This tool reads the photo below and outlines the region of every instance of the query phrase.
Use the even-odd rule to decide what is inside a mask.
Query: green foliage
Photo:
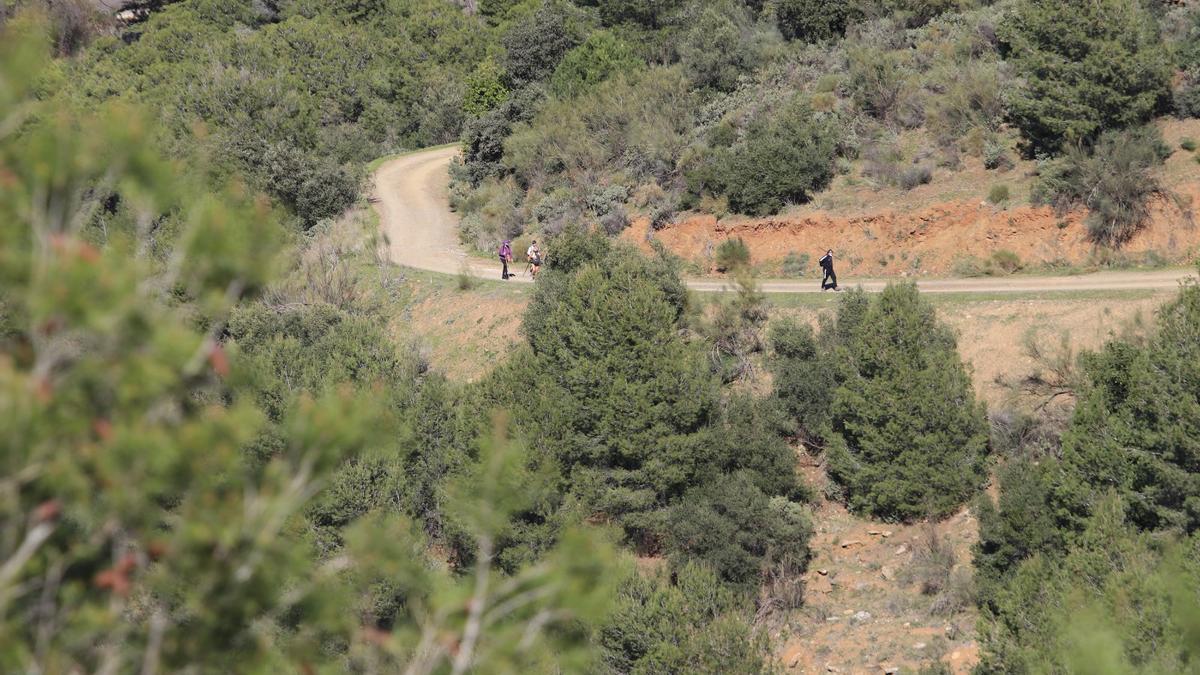
[[[1005,203],[1010,199],[1011,195],[1010,188],[1005,184],[996,184],[991,187],[988,193],[988,201],[993,204],[1000,204]]]
[[[673,14],[684,4],[683,0],[592,0],[578,2],[582,5],[595,5],[605,26],[612,26],[629,23],[640,25],[646,28],[655,29],[662,27]]]
[[[920,298],[914,285],[891,285],[875,299],[854,291],[841,300],[836,321],[823,326],[819,342],[808,329],[785,323],[774,330],[776,392],[810,437],[825,439],[831,479],[840,484],[851,507],[885,519],[909,520],[947,515],[969,498],[985,480],[988,444],[987,427],[982,405],[975,402],[970,380],[957,352],[953,332],[938,321],[932,306]]]
[[[374,326],[325,307],[291,311],[234,308],[268,282],[282,232],[276,215],[239,185],[216,193],[202,189],[149,148],[154,127],[135,109],[104,104],[96,115],[81,115],[26,96],[41,60],[39,27],[18,17],[0,37],[0,170],[7,189],[0,198],[0,295],[6,316],[0,351],[0,406],[9,432],[1,443],[0,570],[0,670],[16,672],[182,670],[258,672],[400,670],[424,674],[450,670],[579,671],[591,663],[590,626],[598,625],[615,589],[610,583],[611,550],[600,535],[564,528],[540,562],[505,577],[492,569],[492,554],[512,519],[541,492],[522,447],[505,441],[502,425],[453,482],[444,480],[456,458],[441,447],[455,436],[452,401],[434,385],[422,387],[411,407],[416,451],[392,453],[388,444],[400,403],[410,402],[399,363]],[[445,513],[474,552],[475,569],[454,575],[425,559],[426,542],[397,511],[420,503],[431,487],[433,509]],[[143,254],[131,233],[113,232],[101,248],[82,237],[91,217],[112,194],[142,223],[173,212],[165,259]],[[249,465],[242,454],[270,435],[262,461]]]
[[[752,627],[749,609],[738,595],[722,586],[719,579],[711,570],[696,564],[688,564],[678,571],[673,582],[665,575],[647,576],[634,573],[621,585],[615,609],[599,635],[605,672],[626,673],[692,672],[697,673],[770,673],[768,644]]]
[[[728,196],[730,207],[738,212],[762,215],[778,212],[787,203],[802,203],[808,201],[813,193],[826,187],[833,178],[833,163],[837,138],[836,126],[833,120],[812,110],[806,102],[797,99],[777,114],[755,122],[747,131],[745,140],[727,148],[715,148],[702,164],[688,175],[689,184],[694,194],[709,192]]]
[[[138,29],[138,39],[125,42],[109,38],[101,39],[67,70],[67,94],[87,105],[115,98],[139,101],[161,112],[166,145],[176,157],[207,157],[221,177],[235,171],[288,206],[306,227],[338,215],[358,197],[363,163],[399,148],[453,141],[462,125],[466,76],[483,56],[486,37],[476,21],[441,0],[401,0],[396,2],[295,4],[270,20],[262,20],[249,2],[180,2],[156,11]]]
[[[980,601],[983,606],[992,606],[993,596],[1001,591],[1003,584],[1020,563],[1036,554],[1051,555],[1061,550],[1065,543],[1064,536],[1049,504],[1052,487],[1052,478],[1058,469],[1055,462],[1038,464],[1028,458],[1018,458],[1002,466],[998,473],[999,497],[996,502],[984,494],[976,501],[980,538],[975,548],[974,562],[977,581],[980,587]]]
[[[1087,516],[1087,504],[1094,501],[1095,486],[1111,486],[1128,503],[1130,522],[1142,529],[1181,529],[1190,533],[1200,527],[1200,473],[1196,469],[1195,458],[1200,457],[1196,424],[1200,417],[1200,318],[1200,288],[1192,282],[1182,290],[1179,298],[1160,309],[1158,333],[1146,348],[1119,342],[1110,343],[1102,350],[1081,360],[1086,379],[1070,428],[1063,438],[1063,463],[1065,475],[1062,486],[1064,504],[1078,519]]]
[[[517,125],[504,145],[504,159],[521,185],[529,189],[528,202],[534,203],[560,186],[569,188],[571,195],[580,199],[595,186],[590,176],[609,171],[621,171],[619,179],[635,185],[661,171],[663,166],[673,166],[686,144],[686,137],[693,125],[692,95],[688,90],[687,81],[677,69],[654,68],[644,71],[618,75],[597,85],[592,91],[570,101],[551,101],[527,124]]]
[[[349,315],[332,307],[320,305],[279,311],[258,305],[235,309],[227,326],[228,339],[241,352],[247,370],[255,375],[254,387],[258,404],[273,419],[278,418],[297,395],[303,392],[318,393],[344,383],[355,383],[361,386],[384,385],[390,394],[400,397],[415,375],[415,359],[402,360],[379,326],[370,319]]]
[[[557,67],[550,81],[550,91],[559,98],[566,99],[572,98],[591,89],[599,83],[618,73],[626,73],[636,70],[644,65],[629,45],[610,31],[602,30],[590,34],[584,42],[567,53]]]
[[[840,37],[844,34],[847,26],[861,18],[858,3],[853,0],[779,0],[775,6],[778,27],[786,39],[808,42],[817,42]]]
[[[507,98],[509,93],[502,80],[502,73],[498,65],[491,58],[481,62],[476,68],[466,79],[466,90],[463,100],[463,110],[468,116],[478,117],[500,106]]]
[[[1121,500],[1111,496],[1100,500],[1077,545],[1062,559],[1035,555],[1020,565],[1010,580],[995,597],[994,608],[986,610],[980,627],[984,653],[981,668],[994,672],[1083,672],[1134,673],[1188,672],[1195,667],[1196,625],[1196,589],[1200,586],[1195,537],[1161,544],[1125,525]]]
[[[509,85],[513,88],[523,87],[549,78],[565,55],[583,40],[569,12],[569,6],[560,0],[544,0],[536,10],[519,18],[503,35],[502,42],[505,49],[504,64]]]
[[[751,254],[749,248],[741,237],[723,240],[717,247],[715,254],[715,259],[718,269],[722,271],[737,271],[749,266],[751,259]]]
[[[718,567],[722,578],[748,588],[786,557],[793,571],[807,561],[807,518],[794,501],[805,497],[794,470],[794,457],[781,436],[777,416],[754,402],[738,398],[721,407],[719,388],[699,345],[687,342],[680,331],[686,316],[687,293],[671,263],[663,258],[647,259],[631,249],[611,246],[601,234],[569,230],[552,241],[564,250],[566,264],[545,269],[522,326],[531,349],[499,369],[485,386],[489,403],[517,410],[516,424],[537,450],[538,465],[561,476],[562,495],[547,500],[530,518],[529,542],[546,535],[572,513],[621,525],[629,542],[654,550],[666,546],[676,567],[698,558]],[[753,521],[756,534],[724,552],[713,549],[712,542],[677,536],[696,503],[703,501],[721,527],[740,529]],[[723,494],[718,486],[735,480],[739,491]],[[740,515],[730,515],[726,507],[747,503]]]
[[[1194,152],[1198,147],[1196,141],[1190,137],[1186,137],[1180,141],[1180,148],[1186,151],[1190,152]]]
[[[1139,0],[1106,0],[1070,5],[1052,0],[1020,0],[1000,29],[1011,62],[1026,83],[1012,93],[1009,102],[1012,119],[1021,130],[1034,152],[1056,152],[1075,143],[1091,141],[1104,131],[1143,124],[1162,106],[1169,91],[1171,66],[1153,18]]]
[[[808,275],[811,271],[811,256],[806,253],[798,253],[790,250],[783,260],[780,270],[785,277],[803,277]]]
[[[807,558],[807,543],[812,533],[810,518],[803,508],[784,497],[768,497],[756,484],[754,476],[748,472],[736,472],[727,477],[694,490],[673,507],[667,518],[667,529],[675,555],[686,560],[699,560],[711,567],[723,581],[753,589],[770,568],[786,562],[794,566],[793,573],[802,571]]]
[[[1090,210],[1086,221],[1090,238],[1097,243],[1118,247],[1136,234],[1149,218],[1149,200],[1165,191],[1156,174],[1156,169],[1171,152],[1162,140],[1161,134],[1153,126],[1138,129],[1103,133],[1092,148],[1073,147],[1060,159],[1042,163],[1031,197],[1035,203],[1050,203],[1061,209],[1076,205],[1084,205]]]
[[[729,92],[736,88],[739,76],[751,70],[755,64],[757,56],[745,36],[749,31],[749,20],[743,8],[731,3],[707,3],[679,42],[680,60],[690,80],[698,88]]]
[[[776,397],[781,401],[786,412],[796,423],[799,431],[807,436],[809,441],[829,435],[832,422],[830,403],[832,393],[837,385],[837,373],[832,360],[824,357],[823,348],[811,326],[790,320],[772,322],[769,338],[774,356],[770,363]],[[827,325],[822,333],[823,337],[832,336],[833,328]]]

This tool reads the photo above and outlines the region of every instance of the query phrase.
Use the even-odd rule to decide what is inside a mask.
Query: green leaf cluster
[[[875,298],[855,290],[841,299],[835,320],[824,323],[819,339],[808,329],[786,324],[774,330],[776,391],[810,439],[824,441],[830,477],[837,482],[851,508],[885,519],[910,520],[949,515],[984,484],[987,469],[988,431],[984,406],[976,402],[970,379],[959,357],[953,332],[938,320],[934,309],[910,284],[891,284]]]

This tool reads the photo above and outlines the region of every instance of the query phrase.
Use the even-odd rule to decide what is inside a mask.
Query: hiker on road
[[[499,257],[502,264],[502,279],[507,280],[510,276],[508,269],[508,264],[513,261],[512,249],[510,240],[504,240],[498,252]]]
[[[837,291],[838,289],[837,278],[833,268],[834,260],[833,252],[831,248],[820,260],[819,262],[824,274],[822,282],[822,291],[831,289]]]
[[[526,253],[530,268],[531,275],[535,280],[542,264],[542,256],[536,240],[533,240]]]

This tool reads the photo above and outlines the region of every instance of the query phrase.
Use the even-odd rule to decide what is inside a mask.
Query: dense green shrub
[[[1064,3],[1053,0],[1020,0],[999,31],[1012,63],[1025,82],[1023,87],[1013,90],[1009,102],[1012,117],[1034,152],[1056,152],[1075,143],[1091,141],[1103,131],[1142,124],[1161,108],[1170,92],[1171,67],[1153,18],[1140,0],[1100,0],[1083,3]]]
[[[793,573],[801,572],[808,556],[808,541],[812,533],[809,515],[801,506],[783,497],[770,497],[758,488],[753,473],[739,471],[691,491],[673,507],[667,518],[670,547],[677,560],[698,560],[711,567],[722,580],[746,588],[755,588],[768,570],[786,561],[794,565]]]
[[[1128,504],[1128,520],[1141,529],[1180,529],[1191,533],[1200,527],[1200,470],[1195,462],[1200,452],[1200,288],[1193,282],[1184,288],[1178,299],[1160,309],[1157,334],[1146,348],[1120,342],[1110,343],[1102,350],[1081,360],[1086,379],[1070,428],[1063,438],[1062,505],[1077,518],[1086,517],[1088,504],[1095,500],[1096,485],[1115,488]]]
[[[550,91],[559,98],[572,98],[588,90],[617,73],[630,72],[644,65],[629,44],[609,31],[596,31],[588,36],[582,43],[567,53],[556,68],[550,82]]]
[[[976,403],[969,378],[957,352],[955,338],[912,284],[892,285],[874,299],[861,292],[848,293],[841,301],[836,319],[823,325],[819,341],[808,328],[784,323],[772,333],[776,394],[801,425],[807,437],[824,441],[830,477],[840,485],[850,506],[879,518],[906,520],[947,515],[965,501],[985,482],[988,444],[987,424],[982,405]]]
[[[672,15],[684,5],[684,0],[576,0],[580,5],[595,5],[605,26],[614,26],[627,23],[634,23],[646,28],[655,29],[662,27]]]
[[[1061,209],[1081,204],[1090,210],[1086,220],[1091,239],[1097,243],[1118,246],[1126,242],[1140,230],[1149,217],[1149,201],[1165,192],[1155,170],[1172,151],[1163,143],[1160,132],[1153,126],[1137,129],[1103,133],[1091,148],[1072,146],[1062,158],[1042,163],[1031,197],[1034,203],[1052,204]]]
[[[1092,672],[1145,673],[1186,672],[1195,667],[1196,589],[1200,587],[1196,537],[1158,542],[1124,523],[1125,504],[1112,495],[1097,500],[1094,516],[1088,519],[1077,544],[1063,556],[1036,555],[1021,564],[985,607],[980,626],[983,651],[981,668],[989,672]]]
[[[363,163],[401,148],[447,142],[457,137],[462,123],[466,76],[483,57],[486,38],[479,21],[437,0],[408,0],[359,6],[355,3],[295,3],[276,13],[240,0],[236,2],[178,2],[155,11],[124,41],[111,37],[100,39],[63,73],[72,84],[61,94],[89,106],[114,98],[141,102],[160,112],[166,144],[176,158],[204,157],[214,178],[223,180],[233,173],[243,174],[254,188],[264,190],[290,207],[305,227],[338,215],[358,196]]]
[[[715,148],[704,163],[692,171],[688,177],[691,189],[696,194],[707,192],[728,196],[730,208],[740,213],[763,215],[777,212],[788,203],[804,203],[816,192],[827,187],[834,175],[834,157],[838,139],[837,124],[830,117],[813,111],[807,102],[796,100],[775,114],[754,122],[746,132],[746,139],[728,148]]]
[[[748,72],[756,65],[756,51],[745,37],[751,30],[749,19],[742,8],[732,3],[706,3],[679,42],[680,61],[692,83],[699,88],[726,92],[731,91],[737,86],[739,76]]]
[[[995,204],[1001,204],[1007,202],[1011,196],[1010,188],[1005,184],[997,184],[992,186],[989,190],[987,198],[990,203]]]
[[[741,237],[724,239],[717,247],[715,253],[715,262],[719,271],[736,271],[750,265],[751,255],[749,248]]]
[[[798,431],[810,441],[829,436],[832,422],[830,404],[837,382],[837,373],[832,360],[826,357],[817,336],[810,325],[784,320],[772,324],[769,338],[774,356],[770,363],[775,395],[782,403],[785,410],[798,426]],[[833,335],[833,328],[827,324],[821,335],[827,339]]]
[[[775,6],[778,27],[786,39],[808,42],[817,42],[842,36],[848,24],[860,18],[858,3],[853,0],[779,0]]]
[[[504,66],[510,87],[517,88],[548,79],[552,75],[564,56],[582,41],[579,28],[571,15],[567,3],[560,0],[544,0],[537,9],[519,18],[505,33],[502,38],[504,49]]]
[[[607,520],[622,527],[627,540],[651,550],[665,550],[679,564],[698,557],[720,567],[721,577],[750,588],[767,568],[778,567],[784,551],[798,570],[807,558],[807,536],[797,501],[806,498],[795,471],[794,455],[782,439],[780,418],[769,409],[738,397],[722,406],[718,383],[699,345],[683,340],[681,329],[686,318],[687,292],[671,263],[663,258],[646,258],[629,248],[612,246],[602,235],[571,227],[551,240],[564,257],[544,271],[522,327],[531,348],[500,368],[484,386],[487,401],[516,410],[515,421],[545,463],[542,467],[561,476],[562,495],[547,499],[527,521],[533,548],[538,537],[550,536],[571,513]],[[756,538],[723,553],[693,538],[676,538],[672,518],[689,512],[684,502],[710,504],[748,498],[754,503],[740,515],[729,515],[726,506],[712,506],[714,522],[738,528],[757,518]],[[718,491],[737,474],[740,497]]]
[[[674,165],[684,145],[685,134],[692,129],[694,111],[687,81],[677,69],[653,68],[644,71],[618,75],[598,85],[591,91],[571,101],[550,101],[529,124],[518,125],[504,145],[505,161],[523,186],[547,194],[554,186],[569,186],[581,194],[594,186],[589,177],[604,171],[621,170],[632,184],[663,174]]]
[[[974,559],[981,606],[989,606],[1018,565],[1035,554],[1055,555],[1063,549],[1066,540],[1051,506],[1052,478],[1058,470],[1057,463],[1052,460],[1039,464],[1028,458],[1017,458],[1004,465],[998,472],[999,496],[995,502],[987,495],[981,495],[976,503],[980,539],[975,547]]]
[[[768,642],[751,625],[750,607],[742,597],[723,586],[715,573],[701,565],[689,564],[678,571],[673,580],[663,573],[649,577],[633,572],[620,587],[614,612],[598,632],[605,672],[621,673],[771,673]]]

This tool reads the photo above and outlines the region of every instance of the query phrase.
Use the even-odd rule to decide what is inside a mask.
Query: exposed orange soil
[[[1051,207],[1029,205],[1028,196],[1034,164],[1024,160],[1007,172],[984,170],[978,159],[968,158],[958,171],[938,170],[932,182],[909,191],[873,186],[860,177],[842,177],[810,204],[767,218],[716,217],[708,214],[686,214],[677,222],[653,233],[645,219],[637,220],[622,236],[645,246],[648,238],[656,238],[681,257],[698,265],[702,271],[712,271],[712,250],[725,238],[740,237],[749,245],[755,263],[776,263],[792,252],[809,255],[809,268],[815,272],[816,260],[828,247],[836,251],[842,276],[944,276],[954,274],[957,261],[970,256],[985,258],[1000,250],[1015,252],[1026,266],[1062,265],[1086,266],[1105,254],[1088,241],[1083,209],[1060,215]],[[1184,137],[1200,137],[1200,120],[1161,122],[1166,143],[1176,150],[1162,170],[1162,180],[1176,197],[1158,199],[1153,205],[1151,222],[1116,254],[1136,263],[1152,256],[1173,263],[1187,263],[1200,254],[1200,228],[1192,222],[1191,207],[1200,197],[1200,167],[1194,154],[1178,148]],[[1009,185],[1013,196],[1004,206],[987,202],[989,189],[996,184]]]
[[[916,562],[920,553],[928,547],[932,528],[944,546],[953,551],[955,568],[964,578],[971,566],[971,548],[977,539],[977,521],[967,508],[940,523],[904,525],[881,523],[855,517],[839,504],[822,500],[815,508],[816,533],[811,543],[814,556],[805,577],[804,608],[793,613],[786,625],[774,635],[778,658],[787,672],[803,674],[913,672],[940,660],[956,675],[969,673],[980,657],[975,637],[976,612],[969,602],[952,605],[948,611],[937,611],[935,597],[922,593]],[[811,483],[820,490],[827,480],[816,459],[801,453],[802,466]]]

